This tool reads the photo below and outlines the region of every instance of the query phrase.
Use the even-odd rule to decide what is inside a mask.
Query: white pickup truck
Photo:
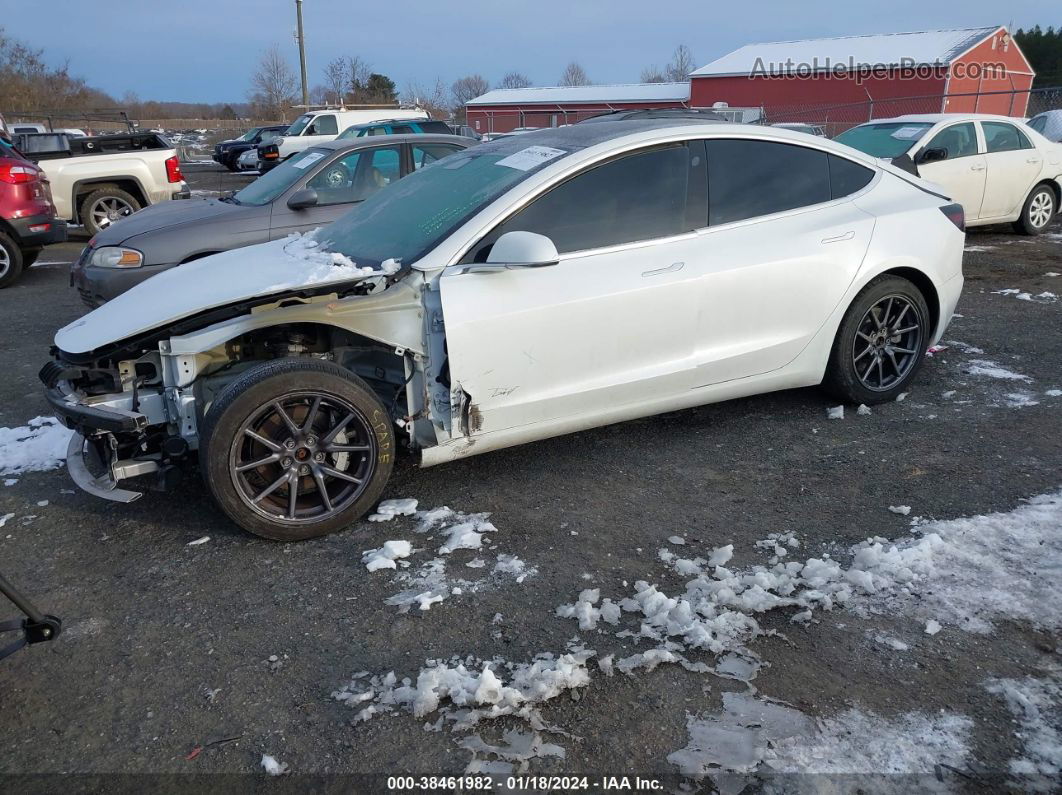
[[[188,197],[190,192],[181,172],[177,154],[171,143],[157,133],[131,133],[77,138],[55,133],[13,135],[16,145],[26,157],[36,162],[48,178],[58,216],[71,224],[81,224],[92,236],[116,221],[146,206],[171,199]]]

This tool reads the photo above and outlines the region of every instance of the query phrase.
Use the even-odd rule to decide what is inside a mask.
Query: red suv
[[[24,267],[28,267],[35,261],[44,245],[66,241],[67,235],[66,222],[57,218],[48,182],[42,170],[0,138],[0,288],[8,287],[18,279]]]

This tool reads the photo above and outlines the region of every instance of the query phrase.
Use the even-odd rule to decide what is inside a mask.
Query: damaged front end
[[[56,417],[73,432],[67,452],[67,467],[72,480],[83,490],[98,497],[127,504],[142,496],[142,492],[118,487],[122,480],[154,475],[159,488],[166,488],[178,474],[178,466],[195,444],[194,399],[179,388],[165,388],[162,373],[163,363],[159,353],[147,353],[135,359],[100,359],[87,364],[74,364],[64,361],[60,352],[56,351],[57,359],[44,365],[39,375],[45,386],[45,394]]]

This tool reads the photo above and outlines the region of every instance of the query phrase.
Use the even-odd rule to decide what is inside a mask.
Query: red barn
[[[683,107],[688,105],[690,84],[685,82],[618,85],[600,85],[549,87],[537,87],[492,90],[466,103],[467,124],[480,133],[508,132],[521,127],[552,127],[577,122],[590,116],[617,110]]]
[[[1004,26],[855,36],[746,45],[691,73],[690,106],[707,108],[720,101],[732,106],[762,107],[771,121],[857,122],[915,112],[978,112],[1024,116],[1034,73],[1027,60]],[[827,107],[851,103],[851,120],[839,109],[824,113]],[[969,94],[973,96],[944,98],[945,94]]]

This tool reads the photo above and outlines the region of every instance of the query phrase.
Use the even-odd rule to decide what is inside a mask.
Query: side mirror
[[[293,193],[287,201],[287,206],[293,210],[299,210],[314,206],[318,204],[318,195],[316,190],[312,188],[304,188]]]
[[[503,234],[493,245],[486,263],[473,263],[462,268],[458,273],[492,272],[520,268],[534,268],[556,265],[559,261],[559,255],[555,245],[551,239],[543,235],[525,231],[514,231]]]
[[[947,148],[941,147],[935,147],[923,150],[918,157],[918,164],[938,162],[947,159],[949,154]]]

